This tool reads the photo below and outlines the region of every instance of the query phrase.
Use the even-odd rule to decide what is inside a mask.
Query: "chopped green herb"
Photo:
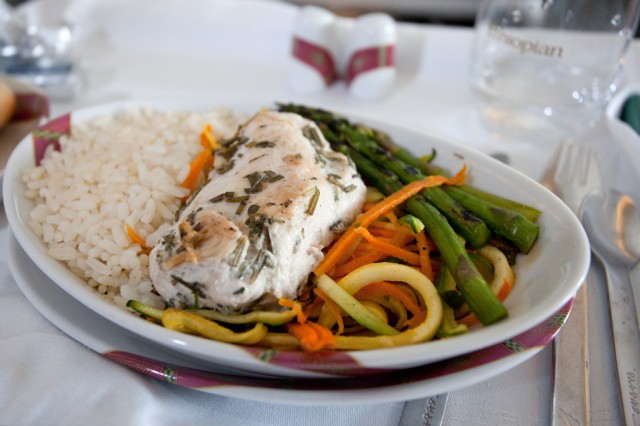
[[[241,235],[238,239],[237,244],[230,256],[229,263],[233,268],[238,265],[245,252],[245,249],[248,243],[248,239],[245,235]]]
[[[245,206],[246,208],[247,202],[245,201],[241,201],[243,202],[240,202],[236,210],[236,215],[241,215],[244,210]]]
[[[318,201],[319,201],[320,194],[320,190],[316,187],[315,186],[312,190],[312,195],[306,210],[305,209],[305,213],[308,215],[313,215],[317,206]]]
[[[233,168],[235,164],[235,160],[233,159],[231,159],[227,161],[227,162],[220,166],[219,170],[218,168],[218,172],[220,175],[224,174],[229,171]]]
[[[272,148],[276,146],[275,142],[271,141],[253,141],[251,142],[246,144],[246,147],[251,148]]]
[[[267,154],[263,154],[261,155],[260,155],[256,157],[255,157],[248,161],[250,163],[266,156],[267,156]]]
[[[322,137],[321,139],[320,133],[317,128],[310,126],[305,126],[303,129],[303,135],[309,140],[313,143],[318,146],[322,146]]]
[[[248,201],[250,197],[248,195],[244,195],[242,196],[237,196],[227,197],[225,200],[225,201],[235,203]]]
[[[225,194],[223,193],[220,194],[214,197],[209,200],[210,203],[216,203],[221,201],[225,198]]]

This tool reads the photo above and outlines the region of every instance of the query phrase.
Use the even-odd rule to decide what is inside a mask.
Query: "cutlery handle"
[[[637,319],[639,328],[640,328],[640,260],[630,268],[629,273],[630,284],[632,289],[633,299],[635,303]]]
[[[588,340],[587,325],[587,280],[578,291],[574,300],[570,315],[565,324],[554,341],[554,355],[555,365],[554,378],[552,426],[569,425],[589,425],[589,406]]]
[[[406,402],[400,421],[398,426],[440,426],[442,423],[446,405],[448,398],[448,394],[441,394],[435,396]]]
[[[640,425],[640,329],[637,322],[636,313],[628,272],[624,267],[613,265],[603,261],[607,282],[613,335],[618,376],[625,422],[629,425]]]

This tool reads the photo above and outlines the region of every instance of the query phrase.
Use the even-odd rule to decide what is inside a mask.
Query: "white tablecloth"
[[[470,102],[467,72],[473,30],[404,24],[399,27],[397,84],[391,95],[381,101],[367,102],[349,96],[342,82],[317,95],[299,95],[287,87],[287,67],[291,22],[297,8],[277,2],[220,0],[92,1],[73,1],[68,13],[78,24],[80,40],[75,52],[87,69],[88,87],[74,102],[52,104],[52,116],[79,108],[116,100],[196,97],[223,98],[248,96],[277,101],[297,101],[405,124],[489,153],[507,152],[514,167],[539,180],[554,146],[495,141],[481,125]],[[0,218],[0,338],[0,425],[28,424],[101,425],[121,424],[150,425],[240,424],[245,425],[397,425],[404,403],[312,407],[261,403],[212,395],[163,383],[126,369],[89,350],[51,325],[23,296],[11,276],[5,261],[9,231],[4,213]],[[531,359],[506,373],[472,386],[451,392],[445,415],[444,425],[542,425],[550,423],[553,367],[551,346]],[[590,320],[596,330],[596,348],[592,352],[592,423],[610,426],[620,419],[612,355],[606,344],[608,320],[599,301],[607,300],[600,287],[591,286],[593,310]],[[636,60],[638,46],[634,45],[626,73],[626,82],[639,75]]]

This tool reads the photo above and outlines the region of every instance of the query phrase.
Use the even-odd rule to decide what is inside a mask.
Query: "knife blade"
[[[565,425],[588,425],[590,421],[589,388],[587,313],[587,282],[585,282],[578,291],[574,300],[571,312],[564,326],[554,340],[554,378],[552,424],[556,426]]]
[[[406,402],[398,426],[414,426],[418,425],[425,426],[441,426],[448,398],[448,394],[441,394],[434,396]]]

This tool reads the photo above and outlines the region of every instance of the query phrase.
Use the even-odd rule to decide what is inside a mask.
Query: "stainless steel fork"
[[[588,335],[587,328],[587,294],[585,282],[577,292],[571,313],[566,323],[554,341],[554,383],[552,424],[557,425],[588,425],[590,420]],[[571,140],[561,145],[553,163],[543,178],[542,183],[562,199],[580,220],[583,216],[585,200],[601,188],[600,176],[593,172],[597,170],[597,162],[594,151],[584,144]]]

